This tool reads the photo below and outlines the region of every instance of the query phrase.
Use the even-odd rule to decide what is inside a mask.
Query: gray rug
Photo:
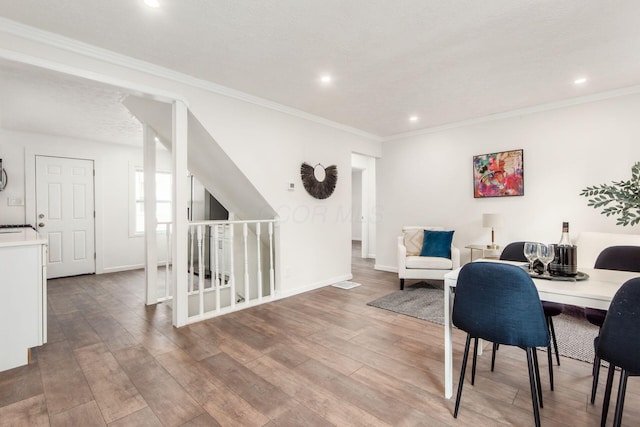
[[[368,303],[368,305],[444,325],[444,298],[442,285],[420,282],[405,288],[405,291],[396,291]],[[598,334],[598,328],[584,319],[582,309],[567,306],[564,313],[553,318],[560,355],[587,362],[592,362],[594,357],[593,340]]]

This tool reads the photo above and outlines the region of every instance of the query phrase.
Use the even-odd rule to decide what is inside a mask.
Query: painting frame
[[[473,186],[474,198],[510,197],[519,196],[524,196],[524,166],[523,149],[512,150],[476,155],[473,156]]]

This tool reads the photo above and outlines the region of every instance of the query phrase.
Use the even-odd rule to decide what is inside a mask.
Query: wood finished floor
[[[459,426],[534,425],[524,351],[506,347],[499,349],[496,372],[489,372],[490,351],[480,358],[475,387],[466,382],[458,420],[452,418],[454,400],[443,399],[443,326],[367,306],[367,302],[397,289],[397,275],[373,270],[373,261],[358,259],[359,248],[354,245],[353,280],[363,285],[350,290],[328,287],[179,329],[171,327],[171,310],[165,305],[144,307],[143,271],[136,271],[53,280],[49,282],[49,344],[34,350],[32,364],[0,373],[0,425],[109,426],[419,426],[455,425]],[[544,404],[541,414],[543,426],[598,426],[606,372],[603,368],[596,406],[588,404],[591,364],[564,358],[554,367],[556,390],[549,391],[545,357],[541,357]],[[640,425],[640,378],[629,379],[623,422],[628,426]],[[458,379],[464,336],[457,330],[454,335],[454,376]],[[614,399],[608,420],[612,423]]]

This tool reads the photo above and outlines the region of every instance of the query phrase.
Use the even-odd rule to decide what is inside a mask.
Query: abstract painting
[[[474,198],[514,196],[524,196],[523,161],[523,149],[515,150],[473,156],[473,174]]]

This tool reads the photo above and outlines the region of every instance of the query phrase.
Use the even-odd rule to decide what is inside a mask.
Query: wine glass
[[[542,263],[544,267],[543,271],[543,275],[550,275],[547,271],[548,264],[554,259],[555,255],[555,244],[538,244],[537,249],[537,256],[538,260]]]
[[[537,246],[538,248],[538,243],[534,242],[525,242],[523,252],[525,256],[529,262],[529,272],[533,272],[533,265],[535,261],[538,257]]]

